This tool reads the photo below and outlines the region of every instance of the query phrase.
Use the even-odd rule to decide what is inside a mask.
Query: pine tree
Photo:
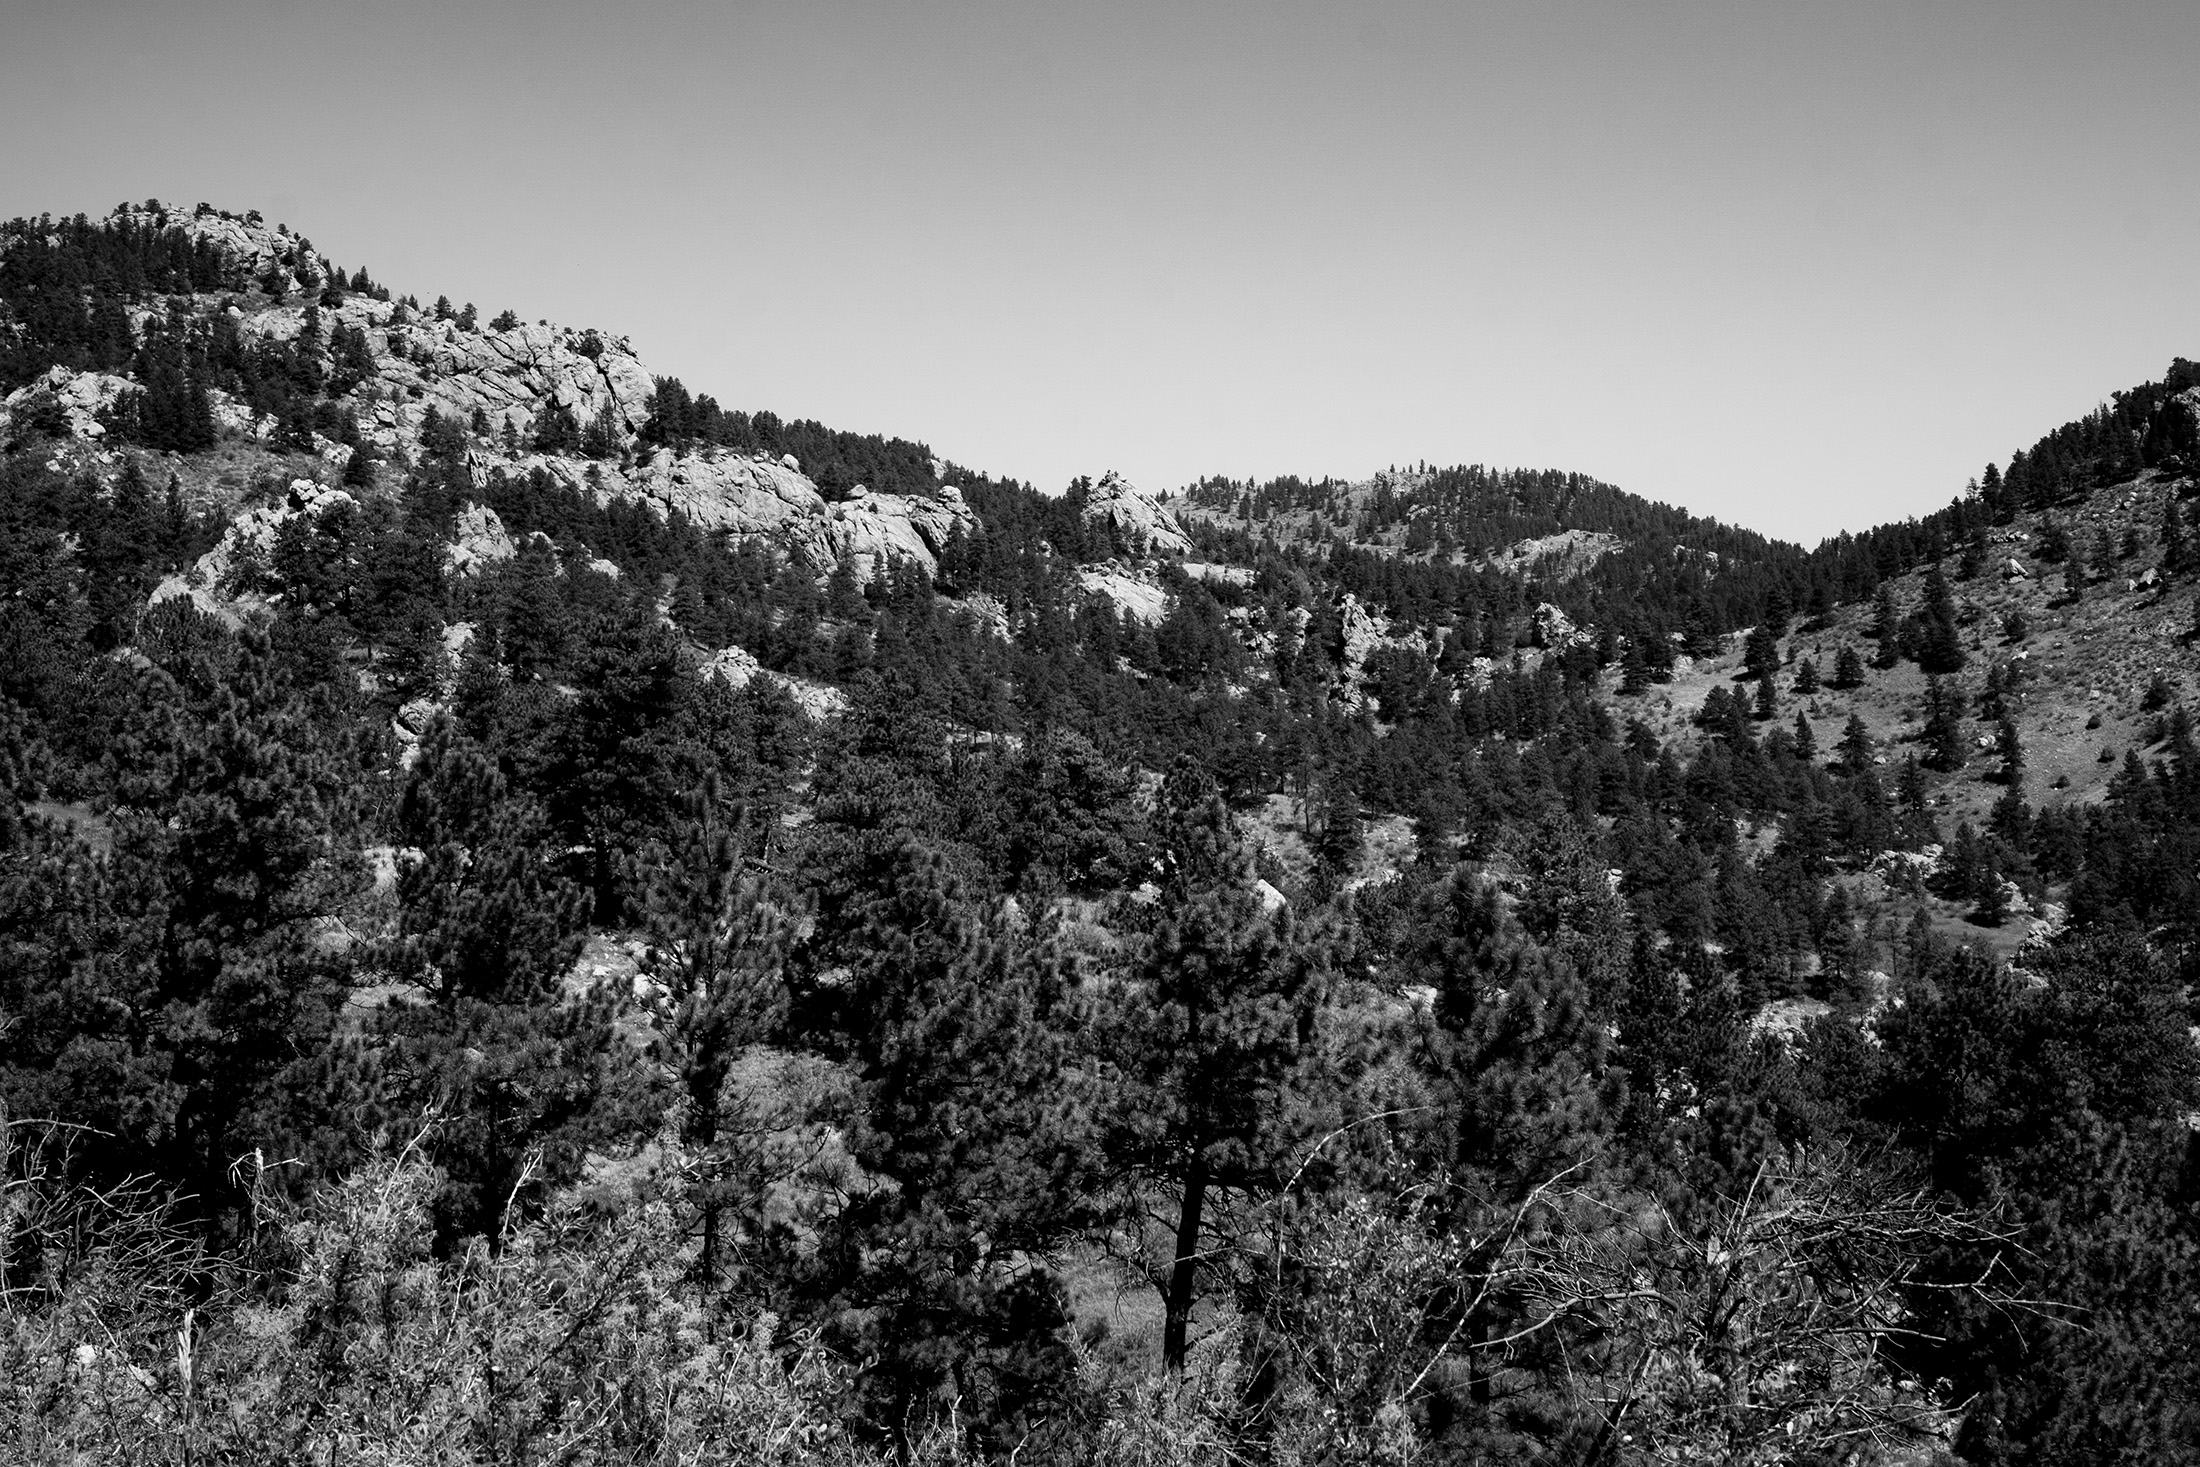
[[[1916,815],[1924,814],[1927,807],[1927,795],[1922,766],[1914,755],[1906,755],[1898,776],[1897,796],[1904,809]]]
[[[1506,910],[1495,888],[1463,869],[1427,897],[1404,947],[1404,970],[1413,982],[1435,989],[1434,1014],[1443,1043],[1438,1065],[1446,1090],[1446,1158],[1503,1199],[1516,1199],[1552,1175],[1597,1158],[1612,1122],[1606,1067],[1609,1039],[1575,964],[1530,937]],[[1637,946],[1621,934],[1621,955],[1631,955]]]
[[[1778,694],[1771,672],[1768,668],[1757,679],[1752,716],[1760,723],[1776,716],[1778,708]]]
[[[1961,768],[1965,758],[1962,739],[1960,694],[1944,678],[1928,677],[1925,718],[1920,737],[1928,749],[1927,763],[1939,772],[1948,773]]]
[[[1872,767],[1875,747],[1868,729],[1859,715],[1851,713],[1837,749],[1842,767],[1852,776]]]
[[[600,989],[568,996],[562,982],[581,951],[586,902],[555,868],[555,848],[539,808],[510,789],[494,758],[465,738],[449,720],[440,720],[428,731],[400,798],[395,833],[399,846],[421,853],[399,867],[397,931],[381,945],[380,964],[419,996],[395,1000],[377,1015],[371,1033],[381,1057],[364,1120],[396,1128],[431,1110],[440,1116],[431,1153],[446,1178],[436,1209],[446,1238],[494,1232],[512,1204],[526,1207],[550,1188],[575,1178],[590,1151],[648,1124],[657,1104],[632,1048],[614,1037],[618,995]]]
[[[376,481],[374,457],[364,443],[354,445],[345,467],[341,481],[344,486],[351,489],[372,490]]]
[[[1966,537],[1957,574],[1959,580],[1968,581],[1976,579],[1984,570],[1989,554],[1989,544],[1985,528],[1980,526],[1973,529]]]
[[[1881,668],[1891,668],[1897,665],[1902,655],[1901,615],[1895,601],[1892,583],[1881,583],[1876,597],[1873,626],[1870,634],[1878,644],[1874,663]]]
[[[1806,657],[1799,664],[1792,685],[1792,691],[1799,696],[1807,696],[1817,693],[1820,685],[1819,673],[1814,660]]]
[[[1110,1047],[1120,1055],[1128,1084],[1114,1117],[1110,1148],[1118,1163],[1174,1195],[1176,1213],[1172,1257],[1153,1277],[1164,1304],[1164,1360],[1173,1372],[1183,1369],[1211,1223],[1206,1213],[1212,1192],[1259,1198],[1282,1184],[1291,1144],[1316,1127],[1309,1113],[1313,1084],[1322,1077],[1306,1067],[1316,1051],[1328,968],[1320,948],[1299,935],[1287,910],[1269,918],[1254,895],[1252,873],[1226,808],[1197,770],[1181,766],[1170,775],[1162,794],[1162,876],[1159,917],[1107,1026]]]
[[[753,1046],[775,1039],[788,1011],[783,969],[797,929],[756,872],[744,870],[738,811],[726,811],[715,772],[697,793],[653,873],[647,896],[652,944],[644,965],[664,995],[653,1056],[669,1069],[679,1089],[682,1139],[700,1172],[693,1197],[702,1230],[697,1270],[706,1290],[718,1284],[726,1214],[753,1216],[769,1188],[769,1157],[752,1136],[764,1118],[747,1113],[727,1085],[734,1066]]]
[[[1323,783],[1319,807],[1318,829],[1314,845],[1317,872],[1323,884],[1332,889],[1349,876],[1359,859],[1364,845],[1363,823],[1360,796],[1347,772],[1335,771]]]
[[[577,891],[554,871],[546,823],[536,803],[513,792],[492,753],[468,740],[450,720],[438,718],[425,733],[399,800],[395,833],[420,857],[399,869],[397,932],[382,960],[391,972],[416,985],[438,1005],[448,1009],[464,1001],[529,1002],[555,997],[558,980],[578,955],[583,912]]]
[[[160,562],[165,569],[180,566],[186,554],[190,529],[190,520],[182,501],[180,476],[172,469],[167,482],[159,531]]]
[[[538,781],[551,822],[572,854],[574,872],[591,893],[593,919],[600,925],[618,925],[633,894],[633,876],[627,858],[676,806],[676,792],[697,762],[682,717],[694,683],[683,674],[677,638],[644,610],[630,607],[623,615],[598,619],[585,638],[575,671],[577,691],[555,723]]]
[[[2008,920],[2008,904],[1997,844],[1989,840],[1982,842],[1971,885],[1975,901],[1969,920],[1979,925],[1998,928]]]
[[[1795,750],[1798,758],[1806,762],[1814,761],[1816,755],[1815,737],[1808,719],[1802,710],[1797,710],[1794,729]]]
[[[1850,690],[1862,685],[1864,674],[1862,660],[1853,645],[1844,643],[1837,654],[1834,680],[1832,686],[1838,690]]]
[[[1038,1264],[1095,1224],[1102,1190],[1099,1095],[1072,1047],[1071,969],[1065,955],[1003,911],[981,922],[941,914],[947,931],[959,934],[945,964],[918,962],[880,991],[854,1055],[861,1105],[848,1145],[866,1172],[896,1184],[858,1199],[825,1230],[822,1252],[835,1293],[827,1300],[848,1353],[878,1360],[867,1373],[872,1418],[897,1434],[946,1406],[943,1392],[953,1388],[987,1445],[1009,1447],[1059,1407],[1076,1371],[1065,1287],[1051,1270]],[[934,862],[928,878],[947,903],[956,899],[943,865]],[[867,1322],[847,1306],[878,1311]]]
[[[1645,691],[1651,683],[1651,670],[1642,645],[1642,637],[1637,634],[1628,636],[1623,656],[1621,676],[1618,691],[1621,696],[1635,696]]]
[[[1770,622],[1766,621],[1753,628],[1745,642],[1743,670],[1747,678],[1754,679],[1767,675],[1779,666],[1778,634]]]
[[[1916,655],[1920,667],[1929,674],[1948,674],[1961,670],[1965,659],[1956,622],[1952,594],[1945,578],[1936,564],[1927,574],[1917,628]]]
[[[2189,538],[2181,516],[2177,495],[2173,490],[2165,499],[2160,540],[2163,551],[2162,567],[2165,574],[2176,575],[2187,569],[2190,556]]]
[[[2012,787],[2021,787],[2025,762],[2020,735],[2014,720],[2005,716],[1998,723],[1996,752],[2001,762],[1998,778],[2004,783]]]
[[[138,1157],[215,1211],[235,1197],[228,1168],[241,1149],[281,1142],[287,1128],[282,1087],[327,1048],[348,977],[347,957],[317,941],[317,925],[351,895],[362,874],[356,859],[357,764],[341,735],[282,677],[267,638],[255,631],[231,640],[185,609],[164,618],[190,636],[167,644],[156,629],[139,644],[165,665],[166,689],[149,680],[145,730],[116,788],[115,888],[150,921],[154,943],[104,970],[115,986],[81,1012],[134,1013],[129,1081],[88,1115],[119,1105],[131,1113],[122,1133],[147,1148]]]
[[[445,648],[443,622],[425,606],[417,606],[396,628],[385,649],[381,666],[389,687],[402,698],[439,697],[452,676],[451,660]]]

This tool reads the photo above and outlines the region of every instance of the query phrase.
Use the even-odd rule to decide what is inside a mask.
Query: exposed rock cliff
[[[1134,555],[1182,555],[1190,553],[1192,545],[1173,511],[1111,471],[1091,488],[1082,515],[1087,525],[1108,525],[1124,548]]]
[[[467,465],[477,485],[498,469],[513,475],[541,469],[556,481],[610,500],[638,500],[667,515],[676,510],[704,528],[769,539],[821,566],[849,557],[864,581],[889,561],[908,560],[936,570],[938,552],[958,530],[970,532],[977,522],[956,487],[942,484],[930,497],[857,492],[831,504],[794,460],[708,449],[678,454],[640,441],[656,380],[624,338],[546,324],[471,325],[354,291],[321,304],[331,268],[306,242],[254,221],[169,209],[158,220],[218,244],[235,264],[233,293],[198,297],[197,311],[229,314],[245,342],[297,340],[312,310],[323,343],[340,327],[362,338],[369,371],[344,395],[367,449],[383,460],[416,458],[431,412],[469,427],[476,438]],[[119,378],[57,370],[46,380],[11,396],[0,412],[21,413],[38,392],[60,402],[76,437],[98,438],[97,415],[126,384]],[[561,412],[598,433],[599,457],[530,451],[546,421]],[[265,440],[276,424],[226,400],[216,403],[217,422],[231,431]],[[326,453],[338,468],[350,450],[331,443]],[[139,222],[157,222],[152,211],[137,210]]]

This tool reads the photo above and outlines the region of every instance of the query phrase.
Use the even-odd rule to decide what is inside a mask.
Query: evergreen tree
[[[1651,668],[1642,646],[1642,639],[1638,634],[1627,638],[1622,663],[1622,670],[1618,691],[1621,696],[1635,696],[1645,691],[1651,683]]]
[[[376,1017],[374,1039],[383,1053],[370,1110],[379,1123],[400,1127],[430,1108],[440,1112],[433,1153],[446,1178],[436,1211],[447,1237],[495,1232],[506,1208],[577,1176],[588,1151],[642,1123],[654,1105],[630,1047],[614,1039],[615,995],[600,991],[568,997],[561,983],[582,950],[584,895],[557,872],[547,824],[534,802],[512,792],[494,759],[444,719],[427,731],[401,797],[394,832],[401,847],[421,853],[398,869],[398,930],[384,946],[382,964],[419,997],[394,1001]]]
[[[1881,583],[1875,603],[1873,627],[1870,634],[1877,643],[1876,665],[1883,668],[1892,668],[1898,664],[1902,651],[1902,619],[1894,598],[1893,586],[1889,583]]]
[[[1861,685],[1863,680],[1863,668],[1862,661],[1854,646],[1845,643],[1837,654],[1834,680],[1832,686],[1839,690],[1850,690]]]
[[[128,770],[118,782],[113,875],[117,897],[146,916],[145,945],[123,941],[78,1007],[96,1063],[66,1067],[109,1094],[84,1096],[71,1114],[113,1118],[121,1153],[194,1194],[211,1211],[235,1201],[229,1164],[253,1145],[279,1145],[288,1133],[286,1085],[326,1050],[348,977],[347,957],[317,940],[317,927],[351,894],[362,873],[354,855],[357,763],[327,719],[280,676],[268,640],[252,631],[232,641],[184,609],[166,619],[193,623],[175,643],[143,642],[164,663],[140,682],[143,730],[130,738]]]
[[[2014,720],[2005,716],[1998,723],[1996,751],[2001,763],[1999,777],[2002,782],[2013,787],[2021,786],[2025,762],[2020,735]]]
[[[1943,675],[1960,671],[1965,659],[1956,622],[1952,594],[1946,580],[1936,564],[1927,574],[1916,634],[1916,657],[1921,668],[1929,674]]]
[[[1948,773],[1960,768],[1965,760],[1962,735],[1960,694],[1944,678],[1928,677],[1925,718],[1920,736],[1928,751],[1926,763],[1939,772]]]
[[[1505,910],[1496,889],[1463,869],[1429,896],[1409,939],[1404,968],[1411,980],[1434,988],[1438,1071],[1446,1088],[1444,1158],[1502,1199],[1519,1199],[1548,1178],[1602,1156],[1618,1094],[1606,1069],[1609,1039],[1575,964],[1533,940]],[[1622,951],[1634,948],[1622,934]]]
[[[1984,570],[1989,554],[1989,546],[1985,526],[1977,526],[1966,536],[1957,574],[1958,579],[1968,581],[1976,579]]]
[[[632,613],[597,620],[578,659],[576,696],[562,706],[544,746],[545,762],[534,776],[552,823],[573,856],[575,873],[590,893],[595,922],[617,926],[633,893],[634,874],[627,860],[675,807],[677,789],[694,770],[697,753],[686,740],[682,716],[693,686],[681,667],[677,642],[668,628]]]
[[[1364,847],[1363,823],[1360,796],[1351,779],[1343,770],[1332,773],[1323,783],[1314,846],[1317,873],[1325,886],[1332,888],[1349,876],[1357,863]]]
[[[1184,1368],[1209,1230],[1208,1205],[1215,1194],[1258,1199],[1283,1184],[1292,1144],[1320,1127],[1309,1090],[1320,1077],[1308,1064],[1316,1056],[1328,967],[1319,946],[1299,934],[1287,911],[1269,918],[1254,895],[1252,871],[1221,800],[1195,770],[1182,766],[1170,775],[1162,794],[1162,881],[1159,917],[1109,1023],[1110,1045],[1122,1058],[1126,1087],[1114,1116],[1110,1149],[1119,1163],[1174,1196],[1174,1244],[1167,1267],[1154,1276],[1164,1304],[1164,1359],[1172,1372]]]
[[[1859,715],[1851,713],[1837,750],[1843,768],[1853,776],[1873,766],[1875,747],[1867,726]]]
[[[753,1135],[769,1120],[728,1087],[733,1068],[753,1047],[776,1038],[787,1011],[783,970],[796,926],[755,873],[743,869],[738,812],[725,811],[715,773],[694,798],[655,868],[647,896],[652,943],[645,966],[665,996],[653,1053],[679,1087],[681,1137],[700,1173],[693,1194],[701,1236],[697,1269],[705,1289],[718,1286],[729,1215],[755,1227],[770,1180],[768,1152]]]
[[[2008,903],[1997,843],[1989,841],[1983,843],[1971,885],[1974,904],[1969,920],[1978,925],[1995,928],[2002,926],[2008,919]]]
[[[1765,676],[1777,669],[1780,663],[1777,632],[1768,619],[1752,629],[1745,643],[1743,670],[1746,677],[1753,680]]]
[[[873,934],[917,960],[882,969],[852,1055],[861,1104],[848,1147],[868,1175],[887,1181],[854,1197],[823,1231],[816,1281],[837,1341],[851,1356],[875,1361],[864,1377],[870,1417],[899,1439],[956,1400],[986,1446],[1005,1449],[1058,1409],[1074,1375],[1066,1289],[1042,1260],[1097,1221],[1090,1199],[1100,1196],[1096,1095],[1073,1058],[1070,966],[1053,944],[1035,941],[1006,913],[980,923],[964,908],[943,863],[935,859],[908,871],[923,891],[905,889],[901,905],[926,908],[926,924],[948,941],[907,949],[891,928]]]
[[[1792,685],[1792,691],[1799,696],[1808,696],[1817,692],[1820,685],[1818,670],[1814,661],[1806,657],[1799,663]]]
[[[1808,719],[1802,710],[1797,710],[1794,728],[1794,743],[1797,757],[1806,762],[1814,761],[1816,755],[1815,737]]]

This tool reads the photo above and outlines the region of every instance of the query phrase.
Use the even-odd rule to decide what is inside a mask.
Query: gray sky
[[[396,289],[628,334],[649,363],[728,404],[917,438],[955,461],[1050,488],[1111,467],[1154,489],[1212,474],[1350,476],[1418,460],[1573,468],[1696,511],[1801,540],[1939,507],[1984,465],[2200,348],[2200,4],[1525,5],[1021,4],[118,3],[0,0],[0,214],[101,212],[127,197],[260,209]]]

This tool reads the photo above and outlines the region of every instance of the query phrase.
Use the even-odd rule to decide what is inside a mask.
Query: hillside
[[[2200,374],[2186,360],[1988,470],[1942,509],[1805,550],[1559,471],[1416,466],[1349,482],[1211,480],[1159,495],[1103,470],[1054,494],[953,464],[926,445],[732,408],[646,368],[622,337],[401,295],[257,215],[153,205],[0,226],[0,1356],[0,1433],[30,1459],[624,1462],[2187,1461],[2200,1421],[2200,1030],[2200,675]]]

